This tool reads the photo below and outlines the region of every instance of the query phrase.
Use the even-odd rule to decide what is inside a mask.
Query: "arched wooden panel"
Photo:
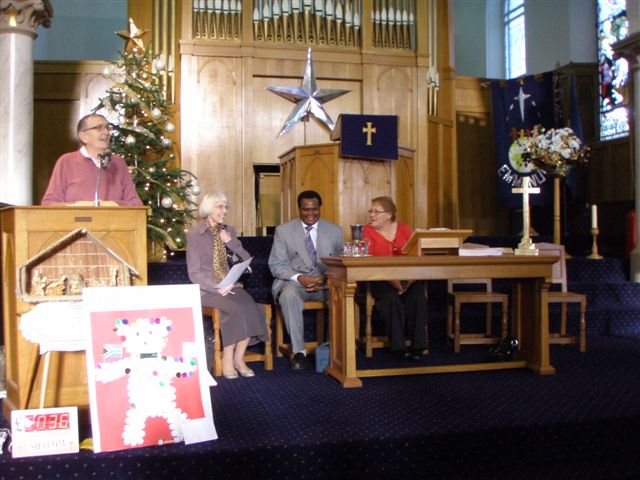
[[[185,68],[190,74],[183,77],[182,104],[182,167],[196,175],[203,192],[222,191],[229,197],[232,207],[228,216],[228,223],[242,230],[242,215],[244,190],[243,181],[244,174],[242,148],[243,119],[242,112],[242,71],[240,58],[222,58],[190,57],[186,62]]]
[[[413,87],[410,75],[410,69],[393,67],[377,66],[376,71],[377,75],[374,94],[375,101],[375,112],[363,112],[390,115],[398,115],[398,140],[400,145],[414,145],[412,132],[415,122],[412,106],[417,99]]]

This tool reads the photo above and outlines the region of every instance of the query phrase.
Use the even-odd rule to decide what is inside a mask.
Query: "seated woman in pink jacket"
[[[80,150],[62,155],[56,163],[46,191],[41,201],[41,205],[70,204],[79,201],[95,201],[96,189],[101,160],[99,156],[109,151],[110,132],[109,125],[105,117],[97,114],[89,114],[80,119],[77,126],[77,136],[82,145]],[[141,206],[142,203],[137,193],[127,166],[120,155],[111,155],[109,161],[103,162],[98,195],[98,199],[102,201],[115,201],[118,205],[135,206]]]

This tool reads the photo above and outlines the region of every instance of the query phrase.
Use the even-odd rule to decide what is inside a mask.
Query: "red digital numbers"
[[[69,428],[69,413],[51,413],[49,414],[26,415],[25,420],[25,432],[49,431],[52,430],[64,430]]]

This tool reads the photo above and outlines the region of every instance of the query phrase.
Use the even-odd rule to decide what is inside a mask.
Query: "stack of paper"
[[[503,254],[503,248],[497,247],[490,247],[485,245],[473,243],[463,243],[459,250],[459,256],[498,256]]]

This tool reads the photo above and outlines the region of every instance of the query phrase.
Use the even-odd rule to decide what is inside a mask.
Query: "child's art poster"
[[[199,289],[198,285],[167,285],[161,286],[110,287],[87,288],[83,289],[83,309],[88,328],[87,369],[94,451],[99,452],[180,442],[193,443],[217,439],[213,418],[209,386],[215,383],[207,370]]]

